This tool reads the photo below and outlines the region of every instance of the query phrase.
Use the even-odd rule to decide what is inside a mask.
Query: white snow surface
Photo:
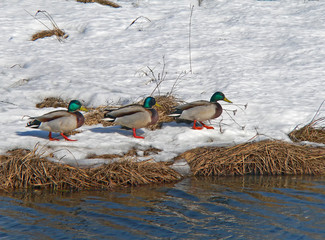
[[[124,0],[116,1],[122,8],[114,8],[94,3],[85,4],[70,0],[2,0],[0,4],[1,40],[0,79],[1,83],[0,96],[0,154],[15,148],[33,148],[38,145],[40,150],[55,152],[57,161],[84,166],[104,163],[104,159],[88,159],[89,154],[121,154],[134,147],[142,151],[150,147],[164,150],[153,157],[157,161],[167,161],[189,149],[201,146],[225,146],[246,142],[259,133],[259,139],[270,138],[290,141],[287,134],[299,124],[305,124],[311,120],[324,99],[325,93],[324,81],[325,65],[325,1],[288,0],[268,1],[246,0],[203,0],[200,7],[198,1],[180,0],[169,1],[155,0]],[[119,126],[107,127],[100,125],[80,127],[81,133],[71,136],[76,142],[64,141],[60,135],[60,141],[48,141],[48,133],[37,129],[26,128],[27,116],[37,116],[56,109],[52,108],[37,109],[35,105],[48,97],[60,97],[66,100],[79,99],[87,107],[130,104],[149,96],[156,86],[145,73],[151,68],[156,76],[165,72],[166,78],[153,95],[166,94],[173,90],[172,95],[187,102],[198,100],[209,100],[214,91],[222,91],[234,104],[220,102],[225,110],[220,118],[210,121],[215,130],[192,130],[190,125],[167,123],[159,130],[138,129],[138,134],[145,136],[145,140],[132,138],[132,131],[122,130]],[[47,28],[33,17],[38,10],[44,10],[51,15],[57,25],[70,36],[61,42],[55,37],[30,41],[32,34]],[[51,22],[39,12],[35,17],[52,29]],[[176,168],[185,170],[188,166],[178,163]],[[222,131],[218,127],[221,119]],[[323,107],[318,114],[323,114]],[[237,109],[236,115],[231,111]],[[191,18],[191,5],[193,9]]]

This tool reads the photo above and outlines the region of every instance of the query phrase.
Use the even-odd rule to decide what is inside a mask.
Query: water
[[[112,192],[89,192],[52,194],[39,191],[28,193],[0,194],[0,239],[152,239],[325,239],[325,177],[298,176],[264,177],[248,176],[250,177],[206,178],[190,178],[174,184],[128,188]]]

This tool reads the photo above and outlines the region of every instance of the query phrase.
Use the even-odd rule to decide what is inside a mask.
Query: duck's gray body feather
[[[136,128],[136,129],[145,127],[158,121],[158,114],[156,110],[151,108],[144,108],[143,106],[139,105],[129,105],[131,106],[126,106],[109,112],[105,114],[105,119],[112,122],[116,123],[117,125],[121,125],[130,128]]]
[[[30,122],[26,125],[32,127],[36,127],[42,130],[52,132],[58,132],[63,133],[71,131],[83,125],[84,121],[84,116],[79,112],[68,112],[64,110],[58,110],[36,117],[32,117],[30,118],[35,120]]]
[[[216,102],[210,102],[202,100],[198,101],[196,101],[179,106],[177,108],[173,116],[177,116],[180,119],[190,120],[193,121],[195,120],[200,121],[204,121],[219,117],[220,116],[222,112],[222,108],[220,104]]]

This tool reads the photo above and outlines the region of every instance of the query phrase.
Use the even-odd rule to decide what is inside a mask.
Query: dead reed
[[[162,124],[166,122],[171,122],[175,120],[173,118],[168,116],[168,114],[170,114],[174,108],[174,107],[178,105],[179,102],[174,96],[170,95],[163,95],[161,96],[155,96],[156,101],[160,106],[161,107],[156,107],[154,108],[158,111],[159,117],[159,119],[157,123],[148,127],[149,129],[154,130],[162,127]]]
[[[105,109],[108,107],[106,106],[100,106],[96,108],[88,108],[89,112],[88,111],[85,115],[85,125],[94,125],[101,124],[105,127],[114,125],[114,123],[106,121],[103,120],[105,112]]]
[[[105,0],[76,0],[77,2],[88,3],[96,3],[94,2],[101,4],[101,5],[105,5],[110,6],[115,8],[119,8],[122,7],[118,4],[111,1]]]
[[[42,10],[38,10],[34,17],[33,15],[29,13],[34,19],[38,21],[44,26],[48,29],[47,30],[43,30],[33,34],[31,40],[34,41],[38,39],[47,37],[56,36],[59,42],[60,41],[61,43],[62,39],[65,39],[69,36],[61,29],[60,29],[50,14],[46,11]],[[52,28],[49,27],[37,18],[37,16],[39,13],[43,14],[50,22],[52,26]]]
[[[285,174],[289,175],[296,174],[325,174],[325,148],[317,148],[309,146],[304,146],[292,144],[280,141],[269,141],[265,141],[241,144],[230,147],[202,147],[191,150],[181,154],[178,158],[185,158],[189,164],[194,175],[199,176],[226,176],[255,174],[258,175],[280,175]]]
[[[301,141],[307,141],[312,142],[321,143],[325,144],[325,129],[324,125],[325,117],[324,117],[312,121],[306,125],[299,129],[295,128],[292,132],[289,133],[289,137],[294,141],[296,142]]]
[[[48,160],[37,152],[37,147],[33,151],[21,149],[17,149],[9,152],[5,155],[0,156],[0,189],[8,191],[18,189],[39,189],[62,190],[76,191],[90,189],[110,189],[113,187],[121,187],[131,185],[133,186],[154,183],[172,182],[180,179],[181,175],[174,171],[165,163],[159,162],[159,163],[147,161],[137,162],[136,159],[129,159],[121,158],[121,160],[95,168],[79,168],[63,164],[52,162]]]
[[[113,160],[114,159],[131,158],[129,157],[134,158],[139,157],[138,150],[134,148],[132,148],[127,152],[122,155],[114,154],[110,154],[96,155],[96,154],[88,156],[89,159],[94,159],[96,158]],[[153,155],[158,153],[162,151],[162,150],[152,147],[149,148],[143,151],[143,155],[144,157]]]
[[[50,30],[43,30],[36,33],[32,35],[32,36],[31,40],[34,41],[38,39],[47,37],[56,36],[58,39],[63,38],[65,38],[64,39],[68,37],[64,31],[60,29],[52,29]]]
[[[39,108],[46,108],[51,107],[56,108],[60,107],[67,108],[69,103],[60,98],[54,97],[47,97],[49,98],[45,98],[42,102],[36,104],[36,107]]]

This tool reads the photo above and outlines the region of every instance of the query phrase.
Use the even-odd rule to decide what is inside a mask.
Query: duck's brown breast
[[[221,105],[220,104],[216,102],[215,105],[215,113],[213,117],[213,118],[217,118],[221,115],[223,110]]]
[[[76,112],[73,114],[75,114],[77,121],[77,128],[81,127],[84,123],[85,119],[83,115],[84,114],[79,113],[81,112]]]
[[[157,111],[154,109],[148,109],[151,113],[151,122],[147,125],[154,124],[159,120],[159,116]]]

